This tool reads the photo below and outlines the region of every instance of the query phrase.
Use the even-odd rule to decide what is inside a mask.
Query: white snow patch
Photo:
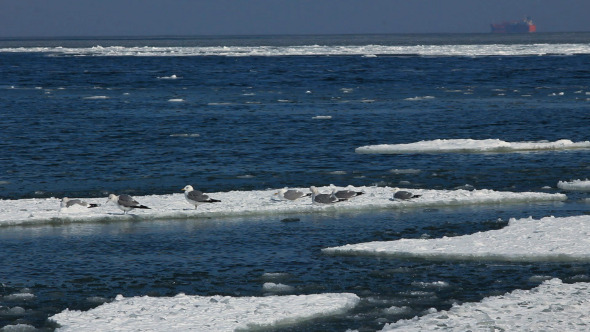
[[[579,216],[558,218],[554,217],[547,217],[537,220],[531,218],[519,219],[510,219],[509,224],[502,229],[475,233],[470,235],[432,239],[403,239],[395,241],[380,241],[357,244],[350,244],[342,246],[323,249],[325,253],[342,254],[358,254],[391,255],[399,257],[411,257],[431,259],[529,261],[590,261],[590,216],[585,215]]]
[[[329,293],[325,294],[253,297],[205,296],[192,296],[181,294],[174,297],[134,297],[128,298],[118,295],[113,302],[101,305],[86,312],[66,310],[49,318],[60,325],[58,332],[113,331],[232,331],[239,329],[285,326],[316,318],[341,314],[355,307],[361,301],[358,296],[348,293]]]
[[[286,293],[294,291],[294,287],[280,283],[267,282],[263,284],[263,290],[267,292],[274,293]]]
[[[446,282],[442,281],[438,281],[434,282],[412,282],[412,286],[423,288],[430,288],[439,289],[448,287],[450,285]]]
[[[518,290],[499,296],[488,297],[477,303],[466,303],[459,305],[455,305],[448,311],[438,311],[431,309],[427,315],[407,320],[401,320],[385,326],[382,331],[402,331],[406,332],[439,330],[452,331],[588,331],[590,327],[590,316],[587,311],[590,306],[590,283],[563,284],[560,279],[552,279],[531,290]]]
[[[422,141],[404,144],[385,144],[364,146],[356,148],[355,153],[368,154],[372,153],[379,154],[427,153],[483,153],[487,152],[502,153],[534,151],[586,149],[590,149],[590,141],[574,142],[570,140],[564,139],[553,142],[544,141],[528,142],[508,142],[497,139],[486,139],[482,140],[466,139],[436,139],[438,140]]]
[[[586,179],[587,180],[582,180],[576,179],[578,180],[568,181],[560,181],[557,183],[557,187],[563,190],[574,191],[590,191],[590,180]]]
[[[2,328],[0,328],[0,332],[34,332],[39,331],[34,326],[27,324],[17,324],[15,325],[7,325]]]
[[[394,174],[418,174],[422,171],[419,169],[392,169],[388,172],[390,172]]]
[[[13,200],[0,200],[0,226],[13,225],[93,221],[141,220],[206,217],[222,217],[283,214],[288,213],[311,213],[329,211],[360,211],[380,209],[400,209],[416,207],[455,206],[477,204],[490,204],[525,203],[543,201],[562,201],[567,199],[567,195],[536,192],[508,192],[489,190],[443,190],[409,189],[413,193],[422,197],[405,201],[392,201],[392,187],[353,187],[347,188],[366,193],[343,202],[327,205],[312,204],[310,196],[293,201],[277,201],[271,199],[277,190],[237,191],[206,193],[211,197],[222,202],[203,205],[196,209],[188,203],[182,193],[163,195],[133,196],[140,203],[151,209],[133,210],[125,215],[112,203],[105,204],[106,198],[80,198],[89,203],[103,204],[97,208],[75,209],[63,209],[60,214],[60,198],[40,198]],[[331,187],[318,187],[321,192],[331,192]],[[293,188],[305,192],[309,192],[309,188]]]
[[[35,296],[35,295],[31,293],[16,293],[8,295],[7,295],[2,298],[6,301],[26,301],[31,300],[36,297]]]
[[[176,79],[181,78],[174,74],[173,75],[167,76],[158,77],[158,79]]]
[[[410,101],[419,101],[424,100],[435,99],[435,97],[433,96],[417,96],[415,97],[406,98],[403,100]]]
[[[397,306],[393,306],[384,310],[384,313],[388,314],[397,315],[408,314],[412,312],[412,310],[410,307],[406,306],[400,306],[402,307]]]

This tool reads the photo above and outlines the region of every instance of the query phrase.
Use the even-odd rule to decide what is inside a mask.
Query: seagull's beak
[[[185,188],[182,188],[181,191],[185,191]]]

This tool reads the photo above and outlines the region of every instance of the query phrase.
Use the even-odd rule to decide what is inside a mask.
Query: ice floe
[[[79,332],[92,331],[232,331],[239,329],[277,327],[296,324],[302,321],[341,314],[355,307],[361,299],[353,293],[328,293],[322,294],[256,297],[202,296],[192,296],[181,294],[174,297],[134,297],[128,298],[118,295],[114,301],[84,312],[66,310],[49,318],[62,326],[56,330],[62,332],[73,331]]]
[[[536,192],[507,192],[484,189],[478,190],[445,190],[411,189],[413,193],[422,197],[408,201],[391,201],[393,188],[387,187],[346,187],[364,194],[343,202],[326,206],[313,205],[309,197],[299,199],[295,201],[278,201],[271,199],[278,190],[237,191],[208,193],[209,196],[221,201],[219,203],[203,205],[196,209],[187,203],[182,193],[163,195],[133,196],[141,204],[149,206],[149,210],[134,210],[125,215],[113,204],[104,204],[107,198],[82,198],[86,202],[101,204],[101,206],[91,209],[60,208],[60,198],[45,198],[10,200],[0,200],[0,226],[11,225],[92,221],[140,220],[206,217],[221,217],[299,213],[310,213],[328,211],[362,211],[380,209],[400,209],[418,207],[455,206],[477,204],[500,204],[523,203],[542,201],[562,201],[567,199],[567,195]],[[320,192],[331,192],[331,186],[319,187]],[[292,188],[308,193],[308,188]]]
[[[587,180],[582,180],[576,179],[578,180],[568,181],[560,181],[557,183],[557,187],[563,190],[572,191],[590,191],[590,180],[586,179]]]
[[[400,144],[385,144],[364,146],[356,148],[355,152],[365,154],[392,154],[415,153],[478,153],[493,152],[498,153],[557,150],[590,149],[590,141],[574,142],[570,140],[564,139],[551,142],[547,141],[525,142],[508,142],[498,139],[486,139],[482,140],[468,139],[435,139],[437,140],[421,141],[412,143]]]
[[[531,290],[518,290],[499,296],[488,297],[477,303],[464,303],[460,305],[455,304],[449,311],[438,311],[432,308],[427,315],[407,320],[401,320],[385,326],[382,331],[405,331],[403,332],[442,330],[447,331],[588,331],[590,327],[590,283],[582,283],[566,284],[557,279],[552,279]]]
[[[468,235],[430,239],[402,239],[394,241],[380,241],[347,245],[323,249],[323,252],[333,254],[354,254],[389,255],[397,257],[430,259],[461,260],[535,261],[590,261],[590,216],[584,215],[569,217],[547,217],[537,220],[531,218],[511,219],[506,227],[498,230],[492,230]]]

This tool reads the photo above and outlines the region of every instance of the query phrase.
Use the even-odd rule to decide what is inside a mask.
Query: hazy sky
[[[487,33],[491,22],[521,19],[527,15],[533,18],[539,32],[590,31],[590,0],[0,0],[0,37],[89,36],[217,35],[266,34],[338,34],[361,33]]]

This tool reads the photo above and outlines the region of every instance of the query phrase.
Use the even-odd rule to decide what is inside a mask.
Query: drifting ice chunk
[[[552,279],[531,290],[517,290],[504,295],[485,298],[479,303],[465,303],[461,305],[454,305],[450,310],[438,312],[433,309],[427,315],[407,320],[401,320],[385,326],[382,331],[402,331],[406,332],[439,330],[450,331],[588,331],[590,324],[590,316],[587,309],[590,305],[590,283],[563,284],[559,279]]]
[[[95,331],[231,331],[239,329],[288,325],[315,318],[339,314],[351,309],[357,305],[360,300],[358,296],[348,293],[329,293],[327,294],[254,297],[204,296],[191,296],[180,294],[174,297],[139,297],[125,298],[120,295],[112,302],[84,312],[66,310],[49,318],[62,326],[58,330],[62,332],[74,331],[78,332]]]
[[[590,149],[590,141],[578,142],[574,142],[564,139],[553,142],[542,141],[536,142],[507,142],[497,139],[474,140],[474,139],[439,139],[428,141],[421,141],[413,143],[403,144],[387,144],[363,146],[356,149],[355,153],[366,154],[372,153],[379,154],[427,153],[478,153],[493,152],[498,153],[502,152],[507,153],[511,152],[532,151],[557,150]]]
[[[476,233],[469,235],[431,239],[403,239],[395,241],[380,241],[357,244],[353,244],[323,249],[325,253],[340,254],[355,254],[388,255],[400,257],[415,257],[433,259],[522,261],[590,261],[590,215],[563,218],[547,217],[540,220],[526,219],[511,219],[506,227],[502,229]]]

